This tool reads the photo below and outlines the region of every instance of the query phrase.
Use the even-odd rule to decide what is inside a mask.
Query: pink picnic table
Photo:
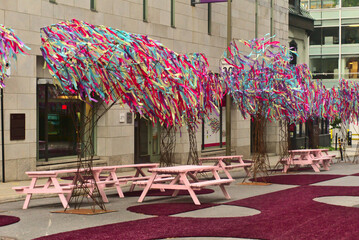
[[[55,171],[43,171],[25,172],[31,179],[30,186],[25,186],[13,187],[14,190],[19,193],[26,193],[25,203],[24,201],[23,209],[27,209],[32,196],[32,194],[58,194],[61,202],[64,208],[68,207],[68,200],[71,195],[74,186],[68,183],[60,184],[58,180],[58,176],[61,172],[53,170]],[[37,180],[42,178],[47,178],[47,182],[43,185],[37,185]],[[67,197],[64,197],[66,193]]]
[[[166,167],[149,169],[152,174],[148,181],[140,181],[135,183],[139,185],[145,186],[143,191],[138,201],[138,202],[142,202],[150,189],[158,189],[165,190],[170,189],[175,190],[172,195],[173,197],[178,195],[179,190],[187,190],[196,205],[200,205],[199,201],[194,190],[198,190],[206,186],[210,186],[219,185],[226,199],[230,199],[230,197],[224,186],[229,184],[235,180],[231,179],[221,179],[217,171],[219,167],[215,166],[209,166],[187,165],[181,165],[183,166]],[[199,172],[212,172],[215,179],[213,180],[199,181],[194,174]],[[170,174],[175,177],[170,181],[158,181],[158,174]],[[188,181],[190,177],[194,181],[192,182]]]
[[[236,168],[243,168],[246,172],[247,176],[250,176],[249,168],[250,168],[252,164],[250,163],[245,163],[243,160],[243,156],[241,155],[235,155],[231,156],[219,156],[203,157],[199,158],[199,162],[201,166],[204,162],[215,162],[215,166],[219,167],[222,171],[223,170],[226,175],[229,179],[232,179],[232,177],[228,170]]]
[[[61,202],[64,208],[69,207],[68,202],[76,185],[76,177],[81,178],[86,169],[79,169],[69,169],[46,171],[36,171],[26,172],[31,181],[29,186],[12,187],[16,192],[26,194],[25,203],[24,201],[23,209],[27,209],[32,196],[32,194],[58,194]],[[123,185],[129,181],[135,181],[149,178],[142,169],[149,168],[158,167],[159,163],[152,163],[148,164],[136,164],[126,165],[94,167],[92,167],[93,176],[93,180],[85,179],[86,185],[93,192],[95,181],[97,185],[103,201],[108,203],[108,199],[104,191],[105,187],[110,187],[115,186],[120,197],[124,197],[123,193],[121,189],[121,184]],[[123,169],[126,168],[135,168],[136,170],[135,174],[129,176],[117,177],[116,172],[119,169]],[[72,183],[59,183],[59,177],[64,174],[70,174],[74,175]],[[43,185],[37,184],[38,179],[42,178],[47,178],[47,182]],[[104,178],[101,174],[107,174]],[[130,187],[133,191],[134,185]]]
[[[155,168],[159,166],[159,163],[144,163],[142,164],[134,164],[122,165],[110,166],[103,168],[101,172],[107,172],[106,176],[105,177],[103,173],[100,183],[100,185],[102,180],[105,184],[104,187],[115,187],[117,191],[120,198],[124,198],[124,195],[121,186],[125,185],[126,183],[131,181],[132,183],[129,191],[133,191],[136,185],[135,182],[137,181],[144,180],[148,180],[150,177],[150,175],[146,174],[145,169]],[[131,168],[135,169],[135,175],[117,176],[116,172],[119,170],[124,169],[127,168]],[[168,177],[166,176],[160,176],[163,177]],[[96,168],[98,167],[93,167]]]
[[[291,164],[296,166],[297,167],[300,165],[311,165],[311,166],[315,172],[320,172],[320,164],[322,164],[325,170],[329,170],[329,162],[331,159],[331,157],[325,157],[320,155],[321,149],[299,149],[295,150],[290,150],[288,151],[290,155],[288,159],[285,159],[283,172],[287,172]]]
[[[310,149],[312,154],[316,157],[321,158],[330,158],[330,162],[332,162],[332,159],[336,157],[336,155],[334,154],[330,154],[328,153],[329,149]]]

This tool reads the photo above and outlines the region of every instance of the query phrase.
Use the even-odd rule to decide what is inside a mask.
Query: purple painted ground
[[[257,180],[255,181],[262,182],[273,183],[277,184],[298,185],[307,185],[316,183],[333,179],[341,177],[345,177],[345,175],[341,175],[321,174],[295,174],[291,175],[285,174],[287,175],[279,175],[264,177],[257,178]],[[254,180],[255,179],[250,179],[250,181]]]
[[[173,194],[174,190],[167,190],[164,192],[162,192],[158,189],[153,189],[149,190],[146,196],[170,196]],[[125,197],[130,197],[135,196],[137,197],[141,195],[142,191],[141,189],[140,191],[126,192],[124,193]],[[209,194],[214,192],[214,190],[210,189],[203,189],[201,190],[197,190],[195,191],[197,195],[205,194]],[[189,195],[188,191],[182,190],[180,190],[178,194],[179,195]]]
[[[9,225],[17,222],[20,221],[20,218],[12,216],[2,215],[0,215],[0,227],[3,226]],[[1,234],[1,230],[0,232]]]
[[[230,202],[226,205],[242,206],[260,210],[261,214],[245,217],[221,218],[186,218],[163,216],[102,226],[57,234],[40,238],[38,239],[82,239],[86,240],[93,239],[157,239],[177,237],[235,237],[261,239],[357,239],[359,232],[357,225],[359,221],[359,208],[344,207],[320,203],[311,199],[324,196],[359,196],[359,187],[302,186],[294,188]],[[203,207],[194,205],[189,209],[183,204],[153,204],[152,214],[160,215],[165,208],[189,210],[199,209]],[[145,213],[146,207],[142,207]]]

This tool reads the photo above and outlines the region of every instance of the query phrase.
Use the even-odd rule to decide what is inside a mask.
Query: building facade
[[[198,4],[192,7],[190,0],[39,0],[0,0],[0,23],[13,29],[23,42],[31,48],[28,56],[18,56],[18,60],[11,62],[11,77],[5,81],[4,96],[5,142],[5,175],[1,177],[7,181],[26,179],[25,171],[38,170],[45,170],[76,166],[76,151],[78,147],[75,129],[81,122],[72,121],[73,115],[81,116],[86,113],[88,106],[73,96],[71,101],[66,101],[61,93],[53,86],[51,77],[44,65],[40,50],[41,42],[39,28],[74,18],[98,25],[103,25],[134,33],[144,34],[161,42],[169,48],[179,53],[203,52],[207,57],[211,68],[214,72],[219,72],[219,62],[226,48],[227,3]],[[97,164],[123,164],[141,161],[137,156],[144,156],[151,161],[156,161],[159,153],[159,127],[142,119],[135,118],[126,106],[116,104],[101,118],[96,127],[96,135],[93,140]],[[239,39],[251,39],[263,36],[268,33],[275,34],[277,40],[284,44],[288,44],[288,2],[283,0],[268,0],[260,1],[244,0],[242,1],[232,1],[232,37]],[[233,105],[231,110],[232,134],[232,150],[237,154],[250,155],[250,120],[244,120]],[[200,154],[224,149],[225,128],[210,129],[206,123],[197,130],[197,143]],[[175,162],[186,163],[189,145],[187,130],[182,128],[177,134],[177,141],[175,151]],[[18,116],[13,114],[25,114],[25,138],[20,140],[11,138],[11,118]],[[270,152],[275,152],[278,145],[277,126],[269,127],[268,135]],[[213,116],[213,121],[218,121],[217,116]],[[69,108],[78,110],[70,112]]]
[[[301,1],[309,10],[311,15],[315,20],[315,28],[313,33],[310,38],[310,66],[314,78],[323,79],[323,83],[327,86],[331,87],[337,84],[339,78],[343,78],[354,81],[358,80],[359,64],[359,52],[358,48],[359,40],[359,21],[358,17],[359,9],[359,2],[347,0],[338,1],[334,0],[324,1]]]
[[[359,21],[358,17],[359,11],[359,1],[343,0],[339,1],[333,0],[310,0],[302,1],[303,7],[307,8],[310,12],[311,16],[315,19],[314,23],[315,27],[313,32],[310,37],[310,46],[309,50],[310,58],[310,68],[315,79],[322,79],[323,84],[327,87],[338,86],[338,80],[342,78],[353,81],[358,81],[359,77]],[[344,127],[352,132],[354,137],[357,141],[359,134],[358,126],[352,125]],[[345,133],[343,136],[339,133],[338,137],[346,138]]]

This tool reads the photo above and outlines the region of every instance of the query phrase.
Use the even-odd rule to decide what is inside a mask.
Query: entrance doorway
[[[154,124],[150,121],[142,118],[137,114],[135,121],[135,163],[159,162],[160,156],[160,124]]]

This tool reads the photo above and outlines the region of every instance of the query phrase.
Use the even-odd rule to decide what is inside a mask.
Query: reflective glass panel
[[[343,57],[343,63],[344,61],[343,68],[343,78],[348,79],[358,79],[359,77],[359,57],[357,56],[346,56],[348,57]]]
[[[39,130],[39,159],[43,159],[47,160],[54,157],[71,156],[77,155],[77,130],[80,129],[84,107],[84,103],[73,96],[69,99],[53,85],[49,84],[39,84],[37,87]]]
[[[342,29],[342,44],[352,44],[359,43],[359,25],[357,24],[355,25],[343,26]]]
[[[342,7],[350,7],[359,6],[359,0],[342,0]]]
[[[339,27],[318,27],[320,28],[315,28],[313,32],[310,37],[310,44],[313,45],[328,45],[339,44]]]
[[[338,78],[338,57],[329,57],[327,58],[311,58],[310,61],[310,67],[313,77],[313,79],[334,79]]]

